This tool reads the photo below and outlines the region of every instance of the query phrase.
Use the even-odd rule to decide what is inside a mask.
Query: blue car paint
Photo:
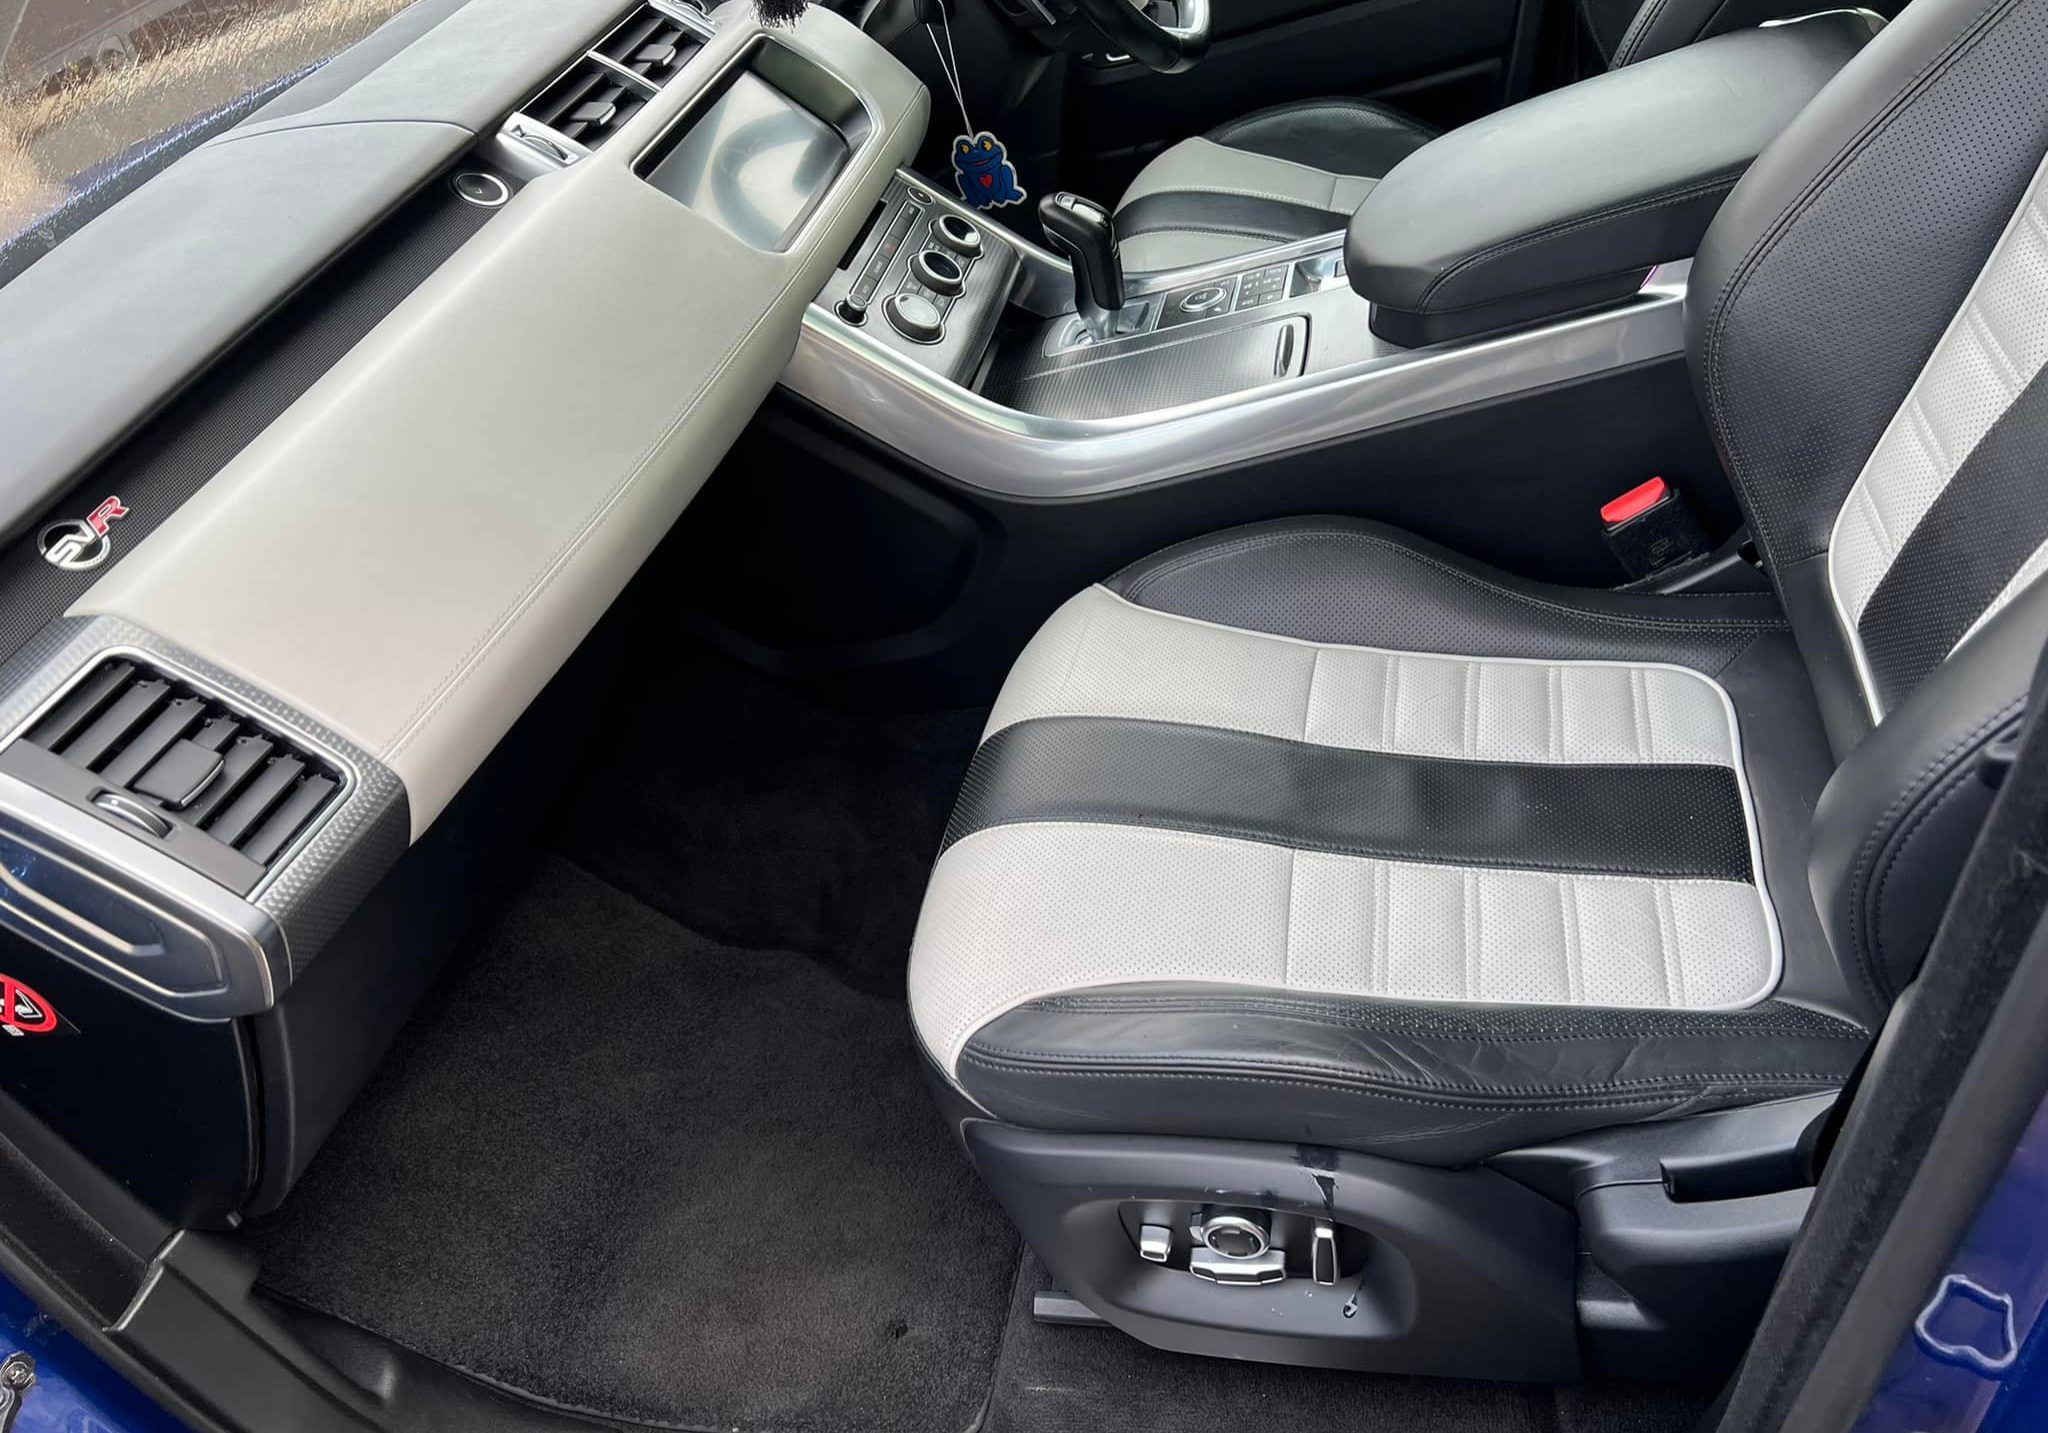
[[[40,1312],[24,1292],[0,1278],[0,1361],[14,1353],[24,1353],[34,1360],[36,1380],[21,1398],[21,1407],[9,1433],[183,1433],[185,1425],[160,1408],[71,1335],[53,1317]]]
[[[1895,1351],[1854,1433],[2011,1433],[2048,1428],[2048,1246],[2048,1100],[2037,1111],[1915,1323]]]

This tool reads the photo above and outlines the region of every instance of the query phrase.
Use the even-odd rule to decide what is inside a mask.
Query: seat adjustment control
[[[1335,1226],[1327,1219],[1318,1219],[1313,1226],[1311,1271],[1314,1281],[1320,1285],[1329,1286],[1336,1284],[1339,1268]]]
[[[1194,1231],[1197,1242],[1222,1257],[1236,1259],[1253,1259],[1266,1252],[1270,1242],[1270,1215],[1260,1210],[1226,1208],[1207,1210]]]
[[[1205,1209],[1190,1229],[1196,1245],[1190,1256],[1189,1269],[1198,1277],[1217,1284],[1252,1286],[1279,1282],[1286,1277],[1285,1251],[1271,1244],[1271,1216],[1263,1210],[1213,1207]]]

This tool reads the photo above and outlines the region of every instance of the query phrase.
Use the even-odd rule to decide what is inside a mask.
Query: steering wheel
[[[1113,53],[1125,54],[1154,71],[1177,74],[1194,66],[1206,53],[1211,25],[1209,0],[1072,0],[1084,18],[1098,31]],[[1155,9],[1170,12],[1175,23],[1165,23],[1154,15]]]

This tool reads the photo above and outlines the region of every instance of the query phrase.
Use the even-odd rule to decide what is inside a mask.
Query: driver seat
[[[1153,272],[1188,267],[1342,230],[1378,180],[1439,132],[1385,104],[1351,98],[1318,98],[1264,109],[1169,147],[1144,167],[1120,199],[1114,219],[1126,271]],[[1776,16],[1824,7],[1776,0],[1580,0],[1580,12],[1597,58],[1607,68],[1616,68],[1684,47],[1708,36],[1756,24]]]

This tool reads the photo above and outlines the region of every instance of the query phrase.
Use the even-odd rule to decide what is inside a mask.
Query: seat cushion
[[[1769,597],[1654,597],[1548,588],[1488,571],[1391,530],[1349,519],[1263,523],[1170,549],[1079,595],[1053,616],[1021,656],[993,711],[936,865],[913,948],[910,999],[919,1034],[938,1069],[993,1116],[1028,1126],[1310,1141],[1454,1164],[1584,1129],[1829,1089],[1852,1068],[1866,1034],[1816,925],[1802,876],[1804,821],[1831,765],[1796,651]]]
[[[1135,273],[1180,268],[1342,230],[1375,181],[1433,137],[1436,132],[1388,107],[1358,100],[1324,99],[1266,109],[1168,149],[1141,170],[1117,207],[1116,223],[1125,269]]]

